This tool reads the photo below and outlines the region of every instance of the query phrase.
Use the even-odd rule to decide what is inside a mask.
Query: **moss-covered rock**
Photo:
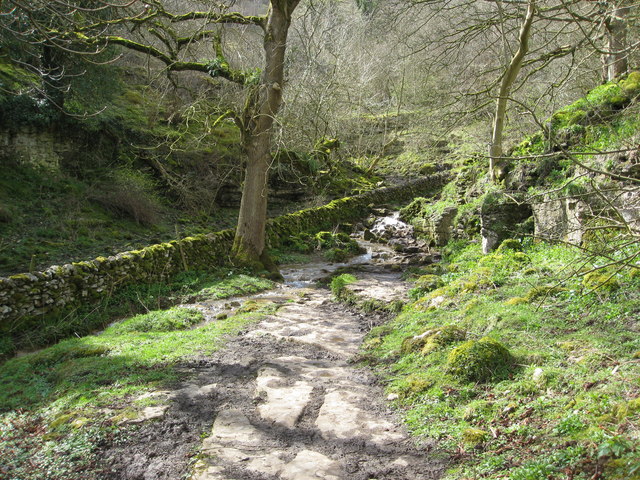
[[[489,337],[485,337],[478,340],[470,340],[455,348],[448,355],[446,367],[449,373],[463,380],[479,382],[484,382],[496,378],[504,377],[511,369],[515,360],[507,348],[499,342]]]
[[[618,421],[623,421],[627,418],[636,414],[640,411],[640,398],[636,398],[627,402],[615,405],[612,410],[612,415],[617,418]]]
[[[420,289],[425,292],[429,292],[434,290],[443,286],[444,284],[440,276],[432,274],[421,275],[415,282],[416,287]]]
[[[620,285],[614,274],[608,270],[599,270],[586,274],[583,278],[582,284],[586,289],[591,290],[609,293],[619,289]]]
[[[619,84],[625,94],[631,97],[640,94],[640,71],[635,71],[628,74],[626,79],[620,81]]]
[[[480,429],[474,428],[466,428],[462,433],[462,440],[465,445],[469,447],[475,447],[483,443],[488,440],[490,436],[489,432]]]
[[[466,336],[466,331],[454,325],[448,325],[438,328],[433,334],[428,337],[421,350],[422,355],[426,355],[442,347],[450,345],[465,340]]]
[[[433,381],[420,375],[414,374],[406,377],[402,383],[398,391],[400,398],[407,398],[411,396],[425,391],[433,386]]]
[[[518,252],[522,252],[523,248],[521,242],[515,239],[505,239],[499,246],[496,251],[500,254],[506,250],[510,250]]]
[[[505,304],[510,305],[517,305],[526,303],[530,303],[536,300],[541,299],[555,295],[562,292],[567,291],[567,289],[562,287],[556,286],[539,286],[531,288],[524,297],[515,297],[510,299],[505,302]]]
[[[464,340],[466,337],[466,331],[454,325],[447,325],[437,328],[428,330],[417,336],[407,337],[403,342],[401,348],[401,353],[405,354],[410,352],[421,351],[422,354],[426,355],[439,348],[445,346]]]

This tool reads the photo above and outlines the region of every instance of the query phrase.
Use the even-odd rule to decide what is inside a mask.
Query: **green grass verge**
[[[114,320],[191,301],[213,300],[256,293],[273,287],[274,283],[268,279],[255,277],[225,269],[220,269],[213,272],[204,272],[192,271],[181,273],[171,280],[163,283],[127,286],[113,295],[105,298],[99,303],[68,312],[65,315],[34,320],[28,333],[4,338],[0,343],[0,359],[10,356],[17,350],[31,350],[42,347],[71,336],[82,336],[109,325]]]
[[[242,313],[225,319],[202,324],[203,314],[194,309],[178,307],[167,310],[155,310],[128,318],[109,327],[99,335],[66,340],[46,349],[9,360],[0,366],[0,471],[0,477],[15,480],[95,478],[100,467],[97,452],[105,443],[116,442],[137,427],[127,426],[122,421],[135,417],[136,413],[154,401],[149,398],[141,398],[143,394],[166,388],[186,378],[174,367],[191,358],[210,354],[223,346],[225,337],[239,333],[249,324],[262,318],[271,308]],[[203,298],[224,298],[242,292],[246,293],[265,286],[265,280],[239,275],[205,281],[194,274],[191,284],[183,278],[183,294]]]
[[[638,479],[640,475],[640,321],[640,282],[633,270],[601,276],[594,291],[592,277],[580,275],[595,263],[581,258],[577,250],[543,244],[530,245],[523,248],[504,248],[484,257],[477,244],[456,243],[449,246],[447,259],[442,268],[413,274],[440,274],[443,286],[423,294],[390,323],[374,328],[365,342],[363,356],[377,368],[413,434],[433,439],[454,459],[445,479],[495,479],[536,480],[548,478],[601,479]]]

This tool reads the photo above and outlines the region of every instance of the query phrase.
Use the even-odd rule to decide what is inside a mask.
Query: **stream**
[[[201,309],[211,321],[240,307],[242,302],[250,301],[281,304],[278,310],[227,343],[224,348],[207,357],[200,357],[181,367],[185,380],[177,390],[158,392],[159,405],[146,408],[138,431],[125,443],[106,452],[107,461],[117,479],[264,480],[402,480],[439,479],[446,464],[432,455],[433,444],[417,445],[385,402],[384,393],[370,370],[353,364],[362,341],[372,324],[371,316],[352,311],[333,300],[329,289],[317,286],[317,281],[344,267],[357,270],[358,282],[351,286],[360,296],[383,301],[406,300],[407,284],[400,279],[403,268],[418,258],[419,263],[427,261],[430,253],[398,253],[399,248],[360,240],[367,252],[344,263],[329,263],[319,258],[309,263],[283,267],[284,284],[271,291],[238,299],[202,302],[187,306]],[[188,458],[197,459],[189,465]]]

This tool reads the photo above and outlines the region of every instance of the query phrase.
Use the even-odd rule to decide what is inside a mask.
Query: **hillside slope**
[[[377,369],[387,386],[387,392],[416,436],[441,446],[453,459],[445,479],[489,479],[536,480],[550,478],[636,480],[640,478],[640,373],[640,174],[637,72],[620,82],[603,85],[550,118],[551,129],[526,139],[512,152],[516,156],[502,186],[488,183],[484,161],[468,161],[457,166],[458,177],[445,188],[438,202],[418,198],[401,213],[425,240],[444,250],[443,263],[412,270],[407,275],[415,284],[412,302],[389,323],[373,330],[366,341],[362,359]]]
[[[4,147],[0,156],[0,276],[43,269],[53,264],[84,260],[100,255],[105,256],[195,234],[217,231],[235,225],[242,184],[242,155],[239,132],[232,122],[214,122],[221,109],[214,91],[209,97],[174,89],[167,81],[150,78],[144,68],[129,64],[126,69],[111,65],[94,65],[86,68],[84,74],[72,79],[63,114],[42,97],[37,78],[6,61],[0,61],[0,140]],[[332,148],[320,140],[306,152],[276,151],[271,183],[271,216],[292,211],[304,206],[315,205],[357,190],[369,190],[378,180],[352,164],[332,161]],[[202,91],[213,88],[203,81],[193,87]]]

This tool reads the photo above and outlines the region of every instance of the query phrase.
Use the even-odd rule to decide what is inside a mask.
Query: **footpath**
[[[225,390],[228,399],[219,406],[211,433],[202,443],[201,457],[193,469],[192,480],[281,479],[285,480],[408,479],[417,480],[438,478],[443,468],[442,464],[433,460],[425,449],[418,449],[384,403],[382,390],[369,371],[351,364],[369,327],[366,315],[348,311],[344,306],[333,302],[327,289],[292,289],[289,293],[297,300],[284,306],[245,335],[231,342],[218,356],[228,363],[202,375],[197,383],[205,384],[212,379],[219,379],[208,388]],[[402,299],[405,289],[398,273],[368,273],[364,282],[352,286],[359,294],[387,302]]]
[[[276,304],[275,312],[228,342],[212,356],[200,357],[181,367],[185,380],[175,390],[156,393],[142,417],[140,430],[129,441],[107,453],[107,462],[112,465],[114,477],[121,480],[300,480],[428,480],[440,478],[446,466],[438,457],[432,444],[417,445],[385,402],[384,392],[371,371],[357,363],[357,355],[364,336],[381,317],[350,309],[335,300],[327,288],[317,287],[314,280],[326,275],[337,266],[323,263],[299,265],[283,271],[287,284],[274,291],[252,297],[249,301]],[[398,248],[365,242],[369,252],[350,262],[359,281],[348,286],[352,295],[379,305],[393,305],[406,300],[408,285],[401,280],[401,272],[410,262],[426,262],[424,253],[397,254]],[[213,322],[220,312],[214,304],[201,303],[187,306],[201,309]],[[201,440],[194,439],[194,432],[200,432]]]

